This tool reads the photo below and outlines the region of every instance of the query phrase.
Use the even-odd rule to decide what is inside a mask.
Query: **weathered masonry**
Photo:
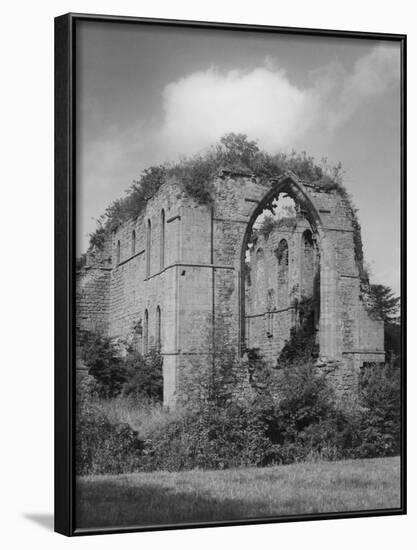
[[[107,236],[103,248],[90,250],[87,265],[77,275],[77,329],[99,331],[112,337],[130,339],[143,353],[157,345],[163,356],[164,402],[172,406],[181,391],[181,372],[184,365],[206,360],[216,339],[216,330],[226,331],[227,344],[242,354],[247,347],[257,347],[267,360],[274,360],[289,337],[291,327],[300,321],[297,305],[303,297],[315,296],[314,324],[319,352],[318,365],[327,368],[337,390],[344,393],[355,385],[360,367],[366,362],[384,362],[383,322],[371,318],[362,299],[359,270],[355,256],[354,229],[348,203],[337,188],[329,189],[299,180],[291,171],[265,185],[249,173],[224,170],[214,180],[215,191],[212,204],[200,205],[187,195],[175,181],[165,182],[154,195],[138,218],[128,221]],[[297,221],[290,227],[277,228],[268,238],[260,239],[250,250],[250,286],[247,274],[248,246],[255,220],[268,204],[281,193],[291,196],[298,206]]]

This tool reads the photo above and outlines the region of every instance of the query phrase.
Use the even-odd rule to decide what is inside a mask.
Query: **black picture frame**
[[[70,13],[55,18],[55,531],[67,536],[193,528],[333,519],[406,514],[406,293],[406,61],[407,35],[364,32],[328,30],[209,22],[172,20]],[[75,164],[76,158],[75,137],[76,133],[75,106],[75,67],[76,27],[80,21],[108,22],[188,28],[271,33],[284,33],[288,35],[345,38],[359,38],[365,40],[397,41],[401,48],[401,293],[402,397],[401,504],[400,508],[390,509],[289,516],[272,518],[253,518],[228,521],[181,524],[146,527],[137,526],[91,529],[77,529],[75,524],[74,501],[75,481],[74,458],[74,420],[75,376],[74,354],[75,256]]]

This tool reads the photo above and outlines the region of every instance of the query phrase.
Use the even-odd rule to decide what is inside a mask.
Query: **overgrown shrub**
[[[76,269],[77,271],[80,270],[86,265],[87,261],[87,253],[83,253],[77,258],[76,259]]]
[[[214,187],[211,181],[216,171],[216,162],[209,156],[204,157],[199,155],[189,159],[185,159],[180,163],[170,168],[170,175],[175,177],[180,182],[187,195],[195,199],[198,204],[210,204],[213,199],[213,193]]]
[[[145,442],[144,461],[144,468],[150,470],[158,469],[177,470],[197,468],[214,469],[263,464],[265,455],[270,443],[266,435],[267,425],[261,414],[257,414],[254,406],[236,402],[230,402],[221,407],[207,401],[200,409],[186,410],[183,416],[172,421],[151,434]]]
[[[161,359],[157,350],[144,357],[130,350],[122,362],[128,377],[118,397],[109,398],[111,392],[103,391],[103,378],[90,376],[80,384],[77,405],[77,472],[81,474],[94,473],[118,473],[137,470],[141,471],[226,468],[253,465],[281,464],[318,459],[332,460],[397,455],[400,451],[400,370],[393,365],[375,365],[364,369],[358,403],[340,405],[322,370],[295,345],[292,356],[274,367],[267,364],[256,349],[248,350],[244,361],[239,361],[229,346],[227,331],[222,334],[219,326],[216,343],[213,351],[213,360],[199,365],[197,372],[192,362],[189,369],[195,375],[187,381],[185,373],[182,381],[187,387],[187,398],[174,413],[163,412],[160,404],[154,420],[145,424],[139,419],[132,420],[132,408],[146,402],[146,416],[152,417],[151,409],[162,394]],[[116,349],[96,342],[90,357],[97,357],[98,351],[104,349],[106,361],[113,357]],[[119,407],[130,407],[126,414],[110,414]],[[246,390],[241,392],[239,386],[242,382]]]
[[[314,313],[317,297],[304,298],[293,304],[296,306],[300,324],[292,327],[290,331],[290,337],[285,343],[277,359],[277,365],[278,367],[300,363],[313,363],[318,355],[318,345],[316,341],[316,332],[314,324]]]
[[[249,140],[245,134],[229,133],[223,136],[217,144],[207,149],[204,153],[195,155],[190,158],[183,158],[176,163],[169,163],[151,167],[143,171],[139,179],[134,181],[123,198],[117,200],[109,206],[98,222],[97,230],[90,235],[90,245],[102,248],[104,241],[105,232],[112,230],[125,221],[136,218],[144,209],[148,200],[156,193],[163,183],[174,177],[177,180],[186,194],[194,198],[200,204],[210,204],[213,199],[213,179],[221,169],[237,170],[255,175],[264,183],[280,176],[287,170],[293,171],[299,178],[316,184],[329,190],[338,189],[343,195],[347,202],[351,207],[351,200],[342,184],[342,168],[340,163],[331,167],[325,158],[318,162],[304,152],[279,153],[272,155],[261,150],[255,140]],[[356,212],[352,205],[351,210],[353,221],[357,223]],[[358,254],[361,254],[361,241],[357,243]],[[360,232],[356,231],[355,238],[360,240]]]
[[[145,442],[144,461],[147,469],[165,469],[176,470],[196,467],[205,468],[224,468],[247,465],[264,465],[272,463],[286,463],[305,459],[315,453],[333,459],[342,455],[334,441],[337,430],[334,397],[325,380],[311,364],[300,364],[294,367],[287,366],[279,370],[268,367],[256,350],[248,350],[246,365],[249,383],[253,391],[243,398],[232,391],[236,380],[233,376],[234,369],[229,360],[224,363],[227,367],[210,374],[211,364],[206,365],[207,375],[202,382],[201,375],[197,387],[206,389],[185,405],[185,412],[183,416],[151,433]]]
[[[145,357],[135,350],[130,349],[126,358],[125,362],[128,373],[128,378],[122,389],[122,395],[138,399],[145,396],[151,400],[162,401],[163,395],[163,383],[162,370],[163,360],[159,351],[155,349],[151,349]]]
[[[323,455],[326,449],[326,458],[336,457],[338,447],[334,437],[336,430],[334,423],[336,407],[335,397],[324,376],[310,363],[299,363],[285,366],[279,370],[279,381],[274,402],[274,410],[270,418],[269,427],[267,435],[273,446],[269,452],[268,461],[279,463],[288,463],[303,460],[312,455]]]
[[[126,423],[111,423],[95,404],[90,394],[85,392],[85,388],[81,388],[77,393],[76,416],[76,471],[78,475],[113,473],[114,474],[130,472],[140,468],[143,444],[138,438],[137,433]]]
[[[95,392],[102,398],[112,398],[121,394],[138,398],[145,395],[148,399],[162,400],[163,385],[162,374],[162,357],[158,350],[152,348],[145,357],[130,346],[117,344],[110,338],[97,333],[85,332],[81,339],[82,358],[88,369],[89,374],[96,380]]]
[[[268,414],[272,409],[272,403],[264,399],[256,392],[245,396],[241,395],[238,387],[245,375],[242,371],[242,366],[230,344],[227,328],[218,323],[216,327],[215,343],[208,339],[208,348],[212,354],[209,360],[195,364],[191,360],[188,369],[183,367],[181,375],[181,384],[185,391],[184,399],[180,401],[183,413],[164,425],[159,425],[148,437],[145,442],[144,461],[147,469],[163,469],[174,470],[194,468],[226,468],[234,466],[255,465],[263,464],[270,442],[266,434],[268,427]]]
[[[101,397],[106,398],[114,397],[122,391],[123,385],[127,382],[129,374],[126,365],[121,356],[119,347],[109,338],[99,334],[90,332],[85,332],[81,339],[82,359],[88,369],[89,374],[94,377],[97,383],[97,391]]]
[[[268,239],[273,230],[287,228],[295,229],[297,221],[295,216],[287,216],[279,218],[275,218],[269,215],[264,218],[264,219],[259,227],[255,230],[257,234],[259,234]]]
[[[95,248],[102,249],[104,245],[105,240],[108,226],[104,224],[104,221],[108,219],[106,215],[102,217],[97,221],[97,227],[95,231],[90,235],[90,247]]]
[[[391,456],[399,454],[401,445],[401,388],[400,369],[393,364],[387,364],[383,366],[377,365],[370,366],[364,372],[361,384],[361,402],[364,408],[360,421],[359,429],[360,433],[360,443],[355,450],[355,456],[360,457]]]

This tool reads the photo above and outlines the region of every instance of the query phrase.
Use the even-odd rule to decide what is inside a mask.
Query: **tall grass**
[[[110,399],[95,399],[94,404],[108,419],[112,424],[125,423],[129,424],[131,428],[137,432],[140,439],[146,439],[153,432],[174,419],[181,417],[182,413],[180,407],[174,411],[168,410],[159,403],[144,399],[139,400],[134,398],[120,396]]]

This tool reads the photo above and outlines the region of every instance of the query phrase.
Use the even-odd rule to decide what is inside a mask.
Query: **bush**
[[[295,216],[288,216],[280,218],[274,218],[273,216],[267,215],[263,220],[261,224],[255,231],[257,235],[262,235],[264,238],[268,239],[270,235],[274,230],[284,229],[295,229],[297,221]]]
[[[138,438],[138,434],[127,424],[118,423],[113,425],[108,419],[91,400],[91,396],[85,395],[81,389],[77,395],[76,418],[76,475],[99,474],[116,474],[130,472],[140,467],[143,444]]]
[[[183,158],[179,162],[150,167],[142,172],[139,179],[133,182],[123,198],[117,200],[108,207],[105,213],[98,221],[97,230],[90,235],[90,245],[103,248],[105,234],[127,220],[136,218],[145,208],[147,200],[155,194],[164,182],[175,177],[185,193],[193,198],[200,204],[210,204],[213,200],[214,187],[212,181],[218,172],[223,168],[252,173],[265,183],[282,175],[285,170],[292,170],[300,179],[310,181],[329,190],[334,188],[342,192],[345,199],[350,205],[350,199],[341,184],[342,169],[341,165],[329,166],[325,159],[318,163],[304,152],[299,154],[294,151],[290,154],[282,153],[272,155],[260,150],[256,141],[251,140],[244,134],[229,133],[223,136],[218,143],[208,149],[202,154],[198,154],[190,158]],[[351,209],[353,219],[357,222],[354,208]],[[360,242],[360,232],[357,236]]]
[[[265,435],[267,426],[261,414],[257,414],[254,407],[236,403],[230,403],[222,408],[208,402],[199,410],[186,410],[182,416],[162,426],[151,434],[145,442],[144,461],[144,467],[148,470],[162,469],[179,471],[183,469],[202,468],[214,469],[263,464],[266,451],[271,444]]]
[[[340,448],[342,441],[336,441],[338,427],[336,423],[335,400],[324,379],[311,364],[300,364],[294,367],[287,366],[279,370],[269,368],[256,350],[248,350],[247,359],[248,380],[252,390],[245,398],[233,392],[230,386],[236,382],[231,374],[235,369],[225,358],[226,367],[199,381],[199,387],[205,387],[199,398],[184,404],[185,412],[182,416],[150,433],[145,441],[144,464],[147,469],[163,469],[176,470],[194,468],[223,468],[274,463],[288,463],[305,459],[313,454],[332,459],[342,456]]]
[[[217,169],[216,164],[210,156],[204,157],[198,155],[190,159],[185,159],[180,163],[171,168],[171,175],[176,177],[180,181],[183,188],[187,195],[195,199],[198,204],[210,204],[213,199],[213,195],[214,187],[211,181]]]
[[[227,330],[222,334],[219,326],[213,360],[200,365],[196,375],[195,365],[191,363],[192,379],[183,374],[188,397],[175,412],[164,411],[157,401],[162,395],[162,359],[155,349],[145,357],[132,350],[116,363],[118,371],[122,366],[127,380],[121,385],[115,382],[107,371],[116,349],[104,341],[93,339],[94,344],[88,348],[95,374],[80,383],[77,405],[77,473],[118,473],[137,470],[179,470],[197,468],[224,468],[255,465],[280,464],[319,459],[332,460],[396,455],[400,452],[400,370],[393,365],[371,366],[363,371],[359,401],[353,406],[341,405],[327,382],[325,374],[300,352],[296,344],[292,350],[293,354],[274,368],[267,365],[256,349],[248,350],[245,361],[237,361],[235,354],[227,350]],[[113,398],[109,389],[118,386],[120,395]]]
[[[163,360],[158,350],[153,349],[144,357],[133,348],[127,347],[123,355],[121,346],[113,342],[111,338],[95,333],[85,332],[81,340],[82,357],[90,375],[94,378],[96,383],[95,391],[100,397],[109,399],[121,394],[137,398],[144,397],[161,401],[163,390],[162,367]]]
[[[376,365],[368,367],[362,377],[361,402],[364,407],[359,426],[360,438],[360,443],[355,450],[355,457],[362,457],[391,456],[401,453],[401,390],[400,369],[391,363],[384,366]]]
[[[297,308],[300,324],[291,328],[290,333],[290,337],[282,349],[277,359],[277,367],[287,366],[291,367],[291,365],[304,363],[306,364],[313,363],[318,356],[319,347],[316,341],[316,330],[314,325],[315,319],[315,311],[317,308],[317,293],[314,297],[306,298],[303,295],[299,301],[294,300],[293,305]]]
[[[326,457],[335,457],[338,453],[338,446],[334,437],[337,431],[334,422],[336,408],[334,395],[328,386],[324,377],[311,363],[301,363],[293,365],[287,365],[279,371],[279,381],[273,414],[271,415],[267,434],[273,446],[269,454],[268,460],[277,463],[289,463],[306,459],[310,455],[323,455],[326,449]]]
[[[97,392],[102,397],[109,398],[118,395],[127,381],[129,374],[125,364],[121,356],[119,347],[109,338],[95,333],[85,332],[81,340],[82,359],[88,369],[89,375],[93,376],[97,383]]]
[[[151,400],[162,401],[163,395],[163,383],[162,370],[163,360],[159,351],[153,349],[144,357],[135,350],[130,350],[126,359],[126,365],[128,372],[128,379],[123,386],[122,395],[138,399],[146,397]]]

